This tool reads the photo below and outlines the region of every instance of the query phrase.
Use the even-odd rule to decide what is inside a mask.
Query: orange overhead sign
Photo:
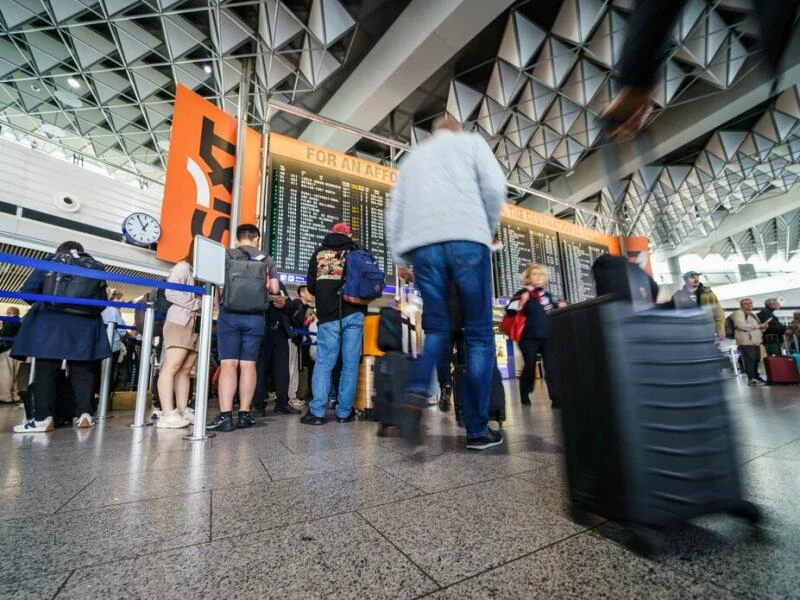
[[[502,207],[501,218],[510,219],[534,226],[543,228],[608,247],[611,254],[620,255],[620,246],[618,238],[590,228],[575,224],[565,220],[556,218],[549,215],[520,207],[506,202]]]
[[[236,154],[237,123],[236,119],[180,84],[176,93],[161,219],[162,236],[158,244],[157,258],[174,263],[185,258],[194,235],[202,235],[227,245],[229,240],[229,235]],[[256,223],[257,199],[260,177],[261,134],[247,127],[246,134],[240,217],[240,223]]]
[[[397,170],[366,160],[359,159],[353,156],[271,132],[269,150],[270,154],[288,158],[353,175],[363,179],[387,185],[393,185],[397,178]]]

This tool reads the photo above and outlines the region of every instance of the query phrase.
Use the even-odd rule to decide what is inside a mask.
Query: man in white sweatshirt
[[[467,448],[480,451],[503,443],[502,434],[488,427],[488,411],[492,373],[495,364],[492,325],[492,285],[490,248],[506,193],[505,177],[489,146],[479,135],[463,132],[458,122],[448,114],[434,121],[434,134],[401,162],[398,178],[387,211],[387,236],[392,255],[401,277],[411,279],[412,273],[424,301],[423,327],[426,335],[424,352],[414,365],[397,416],[397,424],[403,436],[412,440],[417,439],[422,411],[426,406],[430,383],[435,366],[442,351],[450,347],[451,327],[448,305],[448,284],[452,280],[458,293],[463,319],[467,361],[467,397],[462,399],[464,423],[467,435]]]

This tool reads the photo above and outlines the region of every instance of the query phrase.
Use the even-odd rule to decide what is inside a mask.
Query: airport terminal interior
[[[800,37],[795,2],[604,0],[0,0],[0,599],[166,598],[570,598],[800,598],[800,342],[800,240]],[[433,381],[418,443],[379,428],[379,381],[390,353],[425,354],[425,300],[393,260],[387,211],[404,159],[438,136],[433,123],[446,114],[488,147],[506,179],[506,197],[490,245],[494,351],[505,414],[489,412],[503,444],[476,450],[454,405],[471,394],[455,352],[449,384]],[[284,339],[267,327],[258,360],[270,365],[260,375],[253,426],[242,430],[206,429],[221,409],[218,289],[225,286],[233,260],[224,256],[241,224],[255,225],[285,294],[309,315],[325,309],[305,292],[312,255],[328,234],[348,235],[372,254],[382,275],[366,314],[352,416],[336,418],[336,387],[327,399],[325,424],[309,424],[317,326],[312,318],[288,319]],[[609,300],[595,265],[621,256],[627,324],[640,315],[687,315],[708,326],[693,344],[706,349],[701,361],[674,354],[681,328],[658,326],[670,348],[649,364],[635,349],[652,330],[621,341],[586,327],[564,342],[565,327]],[[630,31],[644,5],[681,6],[652,68],[639,130],[617,137],[613,106],[627,91],[625,51],[659,27]],[[523,371],[523,343],[505,325],[529,265],[538,265],[555,305],[542,309],[552,334]],[[166,361],[164,318],[185,309],[184,332],[200,356],[188,377],[189,409],[164,414],[157,387]],[[83,343],[56,350],[60,333],[77,320],[93,324],[105,360],[78,357]],[[401,312],[402,348],[380,348],[383,319]],[[268,340],[285,340],[289,368],[263,358]],[[69,288],[70,283],[108,280],[101,298]],[[546,354],[554,347],[576,349],[548,374]],[[762,324],[756,343],[742,340],[749,313]],[[675,519],[638,520],[668,505]],[[53,317],[37,339],[30,332],[43,313]],[[180,290],[195,297],[191,309],[174,305]],[[548,392],[554,370],[563,389],[560,400]],[[532,381],[533,396],[521,397],[519,379]],[[284,300],[261,287],[272,310]],[[44,403],[58,415],[55,422],[40,418]],[[55,250],[69,240],[88,252]],[[186,281],[172,278],[179,264],[186,266]],[[77,409],[84,392],[92,414]],[[289,404],[278,397],[289,378]],[[651,281],[658,291],[640,303]],[[92,279],[80,267],[105,271]]]

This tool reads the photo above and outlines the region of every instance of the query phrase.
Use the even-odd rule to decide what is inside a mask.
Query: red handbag
[[[521,340],[526,321],[526,314],[521,310],[514,315],[506,314],[502,319],[499,325],[499,330],[512,340],[518,342]]]

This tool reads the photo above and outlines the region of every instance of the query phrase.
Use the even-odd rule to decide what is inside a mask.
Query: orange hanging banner
[[[161,218],[162,236],[158,243],[157,258],[175,263],[186,257],[191,241],[195,235],[203,235],[228,246],[236,154],[237,120],[184,86],[178,84],[171,134]],[[248,127],[246,133],[240,216],[240,223],[256,223],[257,198],[259,185],[261,134]]]

